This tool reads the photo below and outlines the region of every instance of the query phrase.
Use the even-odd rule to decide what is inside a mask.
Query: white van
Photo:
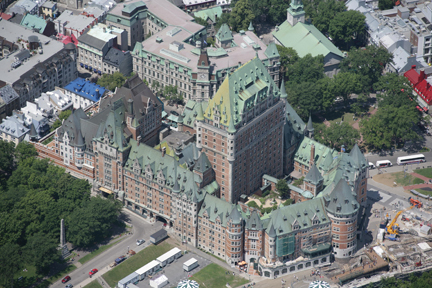
[[[371,162],[367,163],[369,164],[369,169],[374,169],[377,167]]]
[[[378,168],[391,167],[392,165],[392,163],[388,160],[383,160],[381,161],[377,161],[376,163],[376,167]]]

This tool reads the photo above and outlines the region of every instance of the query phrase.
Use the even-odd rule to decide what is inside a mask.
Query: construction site
[[[374,205],[370,217],[373,221],[370,222],[368,227],[377,226],[373,235],[371,230],[367,234],[373,240],[365,244],[348,263],[335,263],[336,265],[322,269],[322,273],[334,283],[348,287],[362,287],[374,282],[378,282],[383,276],[388,277],[402,277],[407,274],[417,271],[432,269],[432,238],[431,231],[432,223],[431,219],[423,219],[430,217],[429,211],[432,211],[430,206],[420,200],[409,197],[406,203],[398,201],[392,205],[392,210]]]

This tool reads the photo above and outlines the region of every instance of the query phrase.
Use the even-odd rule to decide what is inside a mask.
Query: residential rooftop
[[[82,78],[77,78],[64,87],[64,89],[72,92],[90,100],[95,102],[99,101],[100,97],[105,93],[106,89],[106,88],[93,83]]]
[[[21,65],[16,68],[12,69],[11,66],[15,61],[15,54],[19,53],[19,50],[0,60],[0,80],[4,81],[10,84],[14,83],[21,78],[20,76],[32,69],[39,63],[42,63],[64,48],[64,44],[38,33],[14,23],[7,21],[0,21],[0,36],[11,42],[18,42],[18,38],[27,41],[29,36],[34,36],[38,38],[43,50],[42,54],[37,53],[25,60]]]
[[[68,10],[66,10],[55,20],[56,24],[56,28],[60,22],[65,28],[77,30],[79,32],[83,31],[95,21],[95,18],[89,17],[87,17],[83,15],[74,15],[72,11]]]
[[[149,12],[167,24],[183,27],[185,29],[192,31],[198,29],[193,27],[198,27],[202,28],[202,26],[198,24],[193,22],[194,18],[183,12],[177,7],[173,4],[166,0],[133,0],[131,1],[125,1],[115,6],[109,13],[110,14],[122,17],[122,11],[128,8],[129,5],[139,2],[143,3],[146,5]]]

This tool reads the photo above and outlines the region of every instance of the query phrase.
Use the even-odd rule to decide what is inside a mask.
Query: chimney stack
[[[162,147],[162,157],[164,157],[166,149],[166,147]]]
[[[314,144],[311,144],[311,150],[310,154],[311,152],[310,156],[309,169],[310,169],[314,163],[315,153],[315,148]]]
[[[426,79],[425,75],[425,71],[423,67],[420,71],[420,75],[419,79],[420,81]]]
[[[139,146],[140,145],[141,137],[142,136],[138,136],[137,139],[137,146]]]

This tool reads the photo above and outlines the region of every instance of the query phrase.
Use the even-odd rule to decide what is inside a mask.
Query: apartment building
[[[117,70],[112,68],[112,63],[107,63],[107,60],[113,63],[114,59],[113,54],[129,56],[119,59],[117,72],[121,66],[120,72],[127,76],[132,70],[132,58],[129,51],[124,52],[121,50],[127,50],[127,36],[126,31],[114,27],[99,23],[84,34],[79,37],[78,40],[79,63],[81,67],[84,67],[92,72],[100,74],[105,73],[113,73]]]
[[[76,60],[76,47],[72,44],[63,45],[63,44],[43,35],[34,32],[14,23],[6,21],[0,21],[0,37],[12,43],[16,43],[20,51],[16,50],[0,60],[0,80],[12,86],[18,94],[21,108],[28,101],[32,101],[40,96],[42,92],[53,90],[57,87],[62,87],[77,77]]]
[[[95,103],[101,100],[101,98],[105,96],[108,92],[106,88],[79,77],[78,77],[66,85],[63,90],[66,96],[70,98],[72,102],[74,109],[82,108],[84,110]]]

